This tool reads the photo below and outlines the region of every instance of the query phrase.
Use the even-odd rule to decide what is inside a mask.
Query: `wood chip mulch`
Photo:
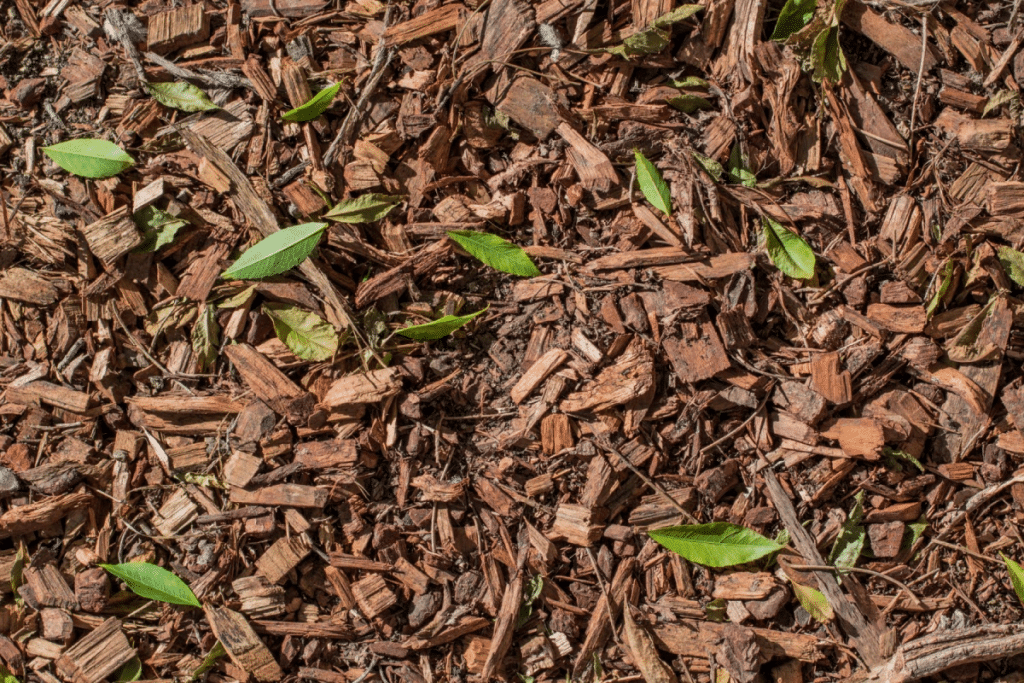
[[[1024,243],[1021,135],[1022,19],[1014,2],[846,2],[838,31],[849,67],[838,84],[815,83],[800,53],[770,38],[781,0],[714,0],[668,30],[664,49],[629,59],[605,52],[674,8],[668,0],[416,0],[189,0],[0,2],[0,205],[0,661],[21,681],[99,683],[138,657],[142,680],[187,680],[219,640],[228,652],[200,677],[210,681],[659,681],[1020,680],[1023,614],[1001,557],[1024,558],[1019,522],[1024,504],[1024,299],[1001,249]],[[647,530],[684,523],[733,522],[772,538],[787,531],[795,565],[822,566],[858,499],[868,540],[856,574],[794,569],[830,603],[832,620],[812,619],[777,561],[714,570],[688,562],[647,537]],[[403,196],[401,206],[379,222],[331,225],[313,258],[286,275],[245,283],[218,279],[242,250],[278,228],[314,220],[340,199],[373,192]],[[97,565],[137,560],[159,564],[181,577],[204,604],[202,611],[143,601]],[[114,141],[137,160],[133,169],[95,181],[66,174],[41,149],[80,136]],[[309,310],[332,324],[343,342],[329,361],[304,362],[276,334],[266,304]],[[446,234],[453,229],[492,232],[526,248],[543,275],[512,278],[469,257]],[[759,242],[762,215],[798,232],[818,254],[815,279],[785,278]],[[188,115],[155,102],[143,82],[187,81],[203,89],[222,109]],[[634,149],[651,159],[671,185],[672,217],[651,208],[634,184]],[[154,206],[187,223],[169,245],[144,253],[133,213]],[[424,344],[390,334],[400,327],[489,308],[454,336]],[[279,117],[336,81],[344,84],[332,108],[307,124]],[[744,158],[758,186],[711,178],[702,159]],[[707,81],[691,114],[668,105],[688,76]],[[203,319],[220,331],[213,356],[198,355],[193,332]]]

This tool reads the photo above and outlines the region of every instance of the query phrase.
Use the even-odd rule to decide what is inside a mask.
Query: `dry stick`
[[[946,526],[944,530],[931,540],[929,545],[938,541],[946,540],[952,533],[966,518],[968,514],[981,506],[1007,488],[1018,483],[1024,483],[1024,474],[1004,482],[994,485],[979,492],[973,496],[964,504],[963,509],[957,512],[955,516]]]
[[[872,576],[889,582],[901,589],[920,607],[926,607],[925,603],[913,593],[909,586],[895,578],[880,572],[864,568],[850,567],[839,567],[827,565],[795,565],[790,565],[795,569],[803,569],[813,571],[853,572]]]
[[[987,562],[1003,566],[1003,562],[1001,561],[973,551],[960,545],[932,539],[931,544],[938,545],[971,556],[977,559],[987,561]]]
[[[908,135],[909,135],[910,154],[913,158],[914,152],[914,148],[913,139],[916,120],[917,106],[919,96],[923,77],[925,60],[927,52],[927,14],[922,14],[922,39],[921,54],[914,95],[912,102],[912,111]]]
[[[617,632],[614,619],[611,611],[612,599],[605,580],[597,563],[597,559],[592,548],[585,548],[602,591],[604,595],[608,606],[607,613],[609,625],[612,633],[613,638],[617,645],[622,649],[622,643]],[[628,609],[628,605],[623,605],[623,610]]]
[[[703,454],[734,436],[746,427],[760,412],[765,406],[771,396],[771,393],[775,385],[775,380],[771,380],[767,387],[765,396],[752,414],[741,424],[719,439],[707,445],[700,449],[699,454]]]
[[[601,448],[616,455],[622,462],[649,486],[673,505],[688,522],[692,524],[698,524],[699,522],[673,498],[667,492],[667,491],[639,469],[602,437],[595,437],[590,440]]]

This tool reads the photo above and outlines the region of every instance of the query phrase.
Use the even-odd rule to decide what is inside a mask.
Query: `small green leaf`
[[[802,585],[791,580],[791,584],[795,595],[802,607],[815,619],[820,622],[825,622],[829,621],[834,617],[834,613],[825,596],[818,590],[812,587]]]
[[[637,180],[641,190],[647,200],[654,206],[667,216],[671,216],[671,200],[669,188],[657,168],[638,150],[634,150]]]
[[[255,293],[256,285],[250,285],[243,288],[233,295],[230,295],[218,303],[218,308],[225,309],[230,309],[237,308],[248,303]]]
[[[725,622],[727,618],[727,600],[720,598],[709,601],[705,606],[705,616],[708,621],[719,623]]]
[[[813,17],[816,7],[816,0],[787,0],[777,20],[771,39],[777,41],[784,41],[807,25]]]
[[[8,669],[0,662],[0,683],[20,683],[19,679]]]
[[[676,526],[648,531],[649,536],[664,547],[692,562],[710,567],[726,567],[751,562],[782,549],[783,546],[750,529],[725,522],[715,522],[710,524]]]
[[[812,44],[810,58],[813,80],[820,83],[825,80],[838,84],[847,66],[845,55],[839,42],[839,25],[833,25],[820,32]]]
[[[396,331],[397,334],[419,341],[427,341],[440,339],[460,328],[487,310],[486,308],[471,314],[463,316],[447,315],[433,322],[408,327]]]
[[[866,532],[861,523],[864,515],[863,506],[864,493],[862,489],[855,497],[855,504],[844,523],[829,555],[828,563],[837,567],[854,567],[863,551],[866,540]]]
[[[997,250],[997,257],[1008,277],[1016,284],[1024,287],[1024,253],[1006,246],[1000,246]]]
[[[148,91],[159,103],[172,108],[187,112],[196,112],[217,110],[221,108],[213,103],[203,90],[187,82],[171,82],[169,83],[151,83],[146,86]]]
[[[1009,104],[1015,102],[1019,97],[1018,93],[1013,90],[1002,90],[989,98],[986,103],[983,109],[982,116],[985,117],[992,111],[1005,104]]]
[[[499,271],[523,277],[535,277],[541,274],[526,252],[520,247],[494,234],[474,231],[449,231],[447,235],[470,254],[485,264]]]
[[[172,243],[180,229],[188,224],[188,221],[174,216],[169,213],[154,206],[147,206],[136,212],[133,217],[136,224],[143,232],[143,242],[135,251],[141,253],[147,253],[154,252],[167,245]]]
[[[201,305],[201,309],[191,335],[192,346],[201,372],[205,371],[212,366],[217,356],[217,348],[219,344],[219,328],[215,315],[216,307],[212,304],[206,303]]]
[[[364,223],[377,221],[383,218],[405,198],[397,195],[368,194],[340,202],[323,217],[340,223]]]
[[[321,361],[331,358],[337,350],[339,342],[337,334],[332,326],[314,313],[302,310],[290,305],[278,303],[266,303],[263,307],[264,312],[270,317],[277,337],[300,359],[312,361]]]
[[[689,18],[705,8],[703,5],[695,4],[684,4],[654,20],[651,25],[654,28],[666,29],[673,24]]]
[[[286,228],[270,235],[248,249],[221,276],[226,279],[259,279],[283,273],[300,264],[313,252],[328,223],[312,222]]]
[[[930,318],[945,297],[952,283],[955,266],[951,259],[946,261],[943,267],[941,280],[932,297],[926,309],[927,316]],[[1015,252],[1018,256],[1018,260],[1016,264],[1017,270],[1017,275],[1022,278],[1022,281],[1017,281],[1011,273],[1010,268],[1015,267],[1004,262],[1002,254],[998,253],[998,259],[1012,279],[1019,284],[1024,284],[1024,255],[1019,252]],[[1001,246],[1000,250],[1006,248]]]
[[[115,675],[115,681],[118,683],[129,683],[140,680],[142,676],[142,663],[138,656],[134,657],[121,667]]]
[[[178,605],[200,607],[202,606],[187,584],[171,572],[156,565],[144,562],[131,562],[117,565],[100,564],[101,567],[126,583],[133,592],[144,598]]]
[[[191,673],[190,680],[194,681],[211,669],[216,665],[218,659],[227,654],[221,642],[218,640],[204,658],[202,663]]]
[[[74,175],[90,178],[105,178],[114,176],[134,165],[134,159],[118,146],[108,140],[81,138],[42,148],[42,151],[63,169]]]
[[[679,89],[694,89],[709,90],[709,82],[696,76],[688,76],[681,80],[670,80],[669,83],[672,87]]]
[[[18,592],[19,587],[24,584],[23,575],[23,571],[27,558],[27,552],[23,541],[19,546],[12,565],[10,575],[10,583],[16,604],[19,606],[24,606],[24,600]]]
[[[1024,604],[1024,569],[1021,565],[1005,556],[1004,554],[1000,553],[1005,563],[1015,592],[1020,601]]]
[[[318,117],[328,109],[339,91],[341,86],[341,81],[322,90],[307,102],[289,111],[282,114],[281,118],[286,121],[299,122],[304,122],[312,120]]]
[[[720,182],[724,173],[724,169],[718,161],[697,152],[691,150],[691,154],[705,172],[707,172],[716,182]]]
[[[813,278],[816,260],[812,249],[799,235],[785,228],[780,224],[768,216],[763,216],[762,220],[765,243],[769,256],[774,264],[785,274],[796,279],[808,279]]]
[[[710,101],[703,97],[686,93],[666,99],[667,104],[680,111],[687,114],[691,114],[696,111],[712,109],[713,105]]]
[[[925,469],[918,459],[912,455],[904,451],[887,447],[883,447],[883,454],[898,460],[905,460],[917,468],[920,472],[924,473]]]

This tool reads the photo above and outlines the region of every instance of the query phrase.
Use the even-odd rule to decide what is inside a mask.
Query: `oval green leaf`
[[[1024,569],[1021,565],[1005,556],[1004,554],[1000,553],[1008,570],[1013,588],[1020,601],[1024,604]]]
[[[327,224],[319,222],[313,222],[285,228],[263,239],[244,252],[221,276],[226,279],[259,279],[283,273],[298,265],[310,255],[316,246]]]
[[[363,223],[376,221],[383,218],[405,198],[397,195],[367,194],[359,197],[341,201],[326,214],[324,218],[343,223]]]
[[[173,242],[178,231],[189,223],[185,220],[178,218],[165,211],[154,206],[148,206],[136,212],[133,217],[136,224],[143,232],[143,242],[134,250],[139,253],[145,253],[154,252]]]
[[[133,592],[144,598],[177,605],[201,607],[202,605],[185,582],[169,571],[154,564],[143,562],[131,562],[117,565],[100,564],[101,567],[126,583]]]
[[[91,178],[105,178],[114,176],[134,165],[134,159],[118,146],[106,140],[82,138],[42,148],[42,151],[63,169],[77,176]]]
[[[272,321],[276,336],[300,359],[312,361],[322,361],[331,358],[337,350],[339,343],[337,333],[331,325],[315,314],[286,304],[274,303],[266,303],[262,308]]]
[[[771,37],[772,40],[782,42],[786,40],[793,34],[799,31],[810,22],[813,17],[817,5],[816,0],[787,0],[780,13]]]
[[[187,112],[196,112],[217,110],[221,108],[211,101],[205,92],[199,88],[187,82],[171,82],[167,83],[151,83],[146,86],[149,92],[159,103],[172,108]]]
[[[671,201],[669,187],[655,166],[638,150],[634,150],[636,164],[637,180],[641,190],[647,200],[667,216],[671,215]]]
[[[997,258],[1008,276],[1017,285],[1024,286],[1024,253],[1006,246],[1001,246],[997,248]],[[947,262],[947,271],[952,272],[952,261]]]
[[[123,665],[117,672],[114,679],[118,683],[131,683],[140,680],[142,676],[142,664],[140,659],[136,656]]]
[[[714,568],[727,567],[752,562],[774,552],[781,550],[783,546],[747,528],[724,522],[717,522],[700,525],[681,525],[648,531],[649,536],[664,547],[694,563]]]
[[[803,585],[790,580],[795,595],[801,606],[816,620],[820,622],[825,622],[829,621],[833,618],[834,613],[825,596],[818,589]]]
[[[447,315],[434,321],[397,330],[397,334],[419,341],[428,341],[440,339],[450,334],[463,326],[486,311],[487,307],[481,310],[464,316],[457,316]]]
[[[330,106],[340,89],[341,83],[339,82],[322,90],[307,102],[289,111],[282,114],[281,118],[286,121],[297,122],[304,122],[312,120],[318,117]]]
[[[497,235],[474,231],[449,231],[447,235],[457,243],[470,254],[485,264],[499,271],[523,277],[534,277],[542,274],[523,249]]]
[[[192,331],[191,338],[194,353],[201,373],[205,371],[212,366],[217,356],[217,348],[219,344],[219,327],[215,315],[216,306],[210,303],[201,304],[197,319]]]
[[[809,279],[813,277],[816,261],[813,251],[809,245],[798,235],[767,216],[763,216],[762,220],[765,243],[770,259],[783,273],[795,279]]]

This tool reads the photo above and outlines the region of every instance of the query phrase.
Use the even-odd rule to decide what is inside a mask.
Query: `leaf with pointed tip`
[[[485,264],[502,272],[523,277],[535,277],[541,274],[526,252],[520,247],[494,234],[469,230],[465,231],[449,231],[447,235],[470,254]]]
[[[286,121],[297,122],[306,122],[314,119],[321,115],[329,108],[340,89],[342,82],[338,82],[322,90],[305,103],[293,109],[282,114],[281,118]]]
[[[829,621],[834,617],[834,613],[825,596],[818,590],[812,587],[802,585],[790,580],[794,593],[802,607],[816,620],[820,622],[825,622]]]
[[[812,69],[812,77],[815,82],[829,81],[833,83],[839,82],[847,68],[846,58],[839,41],[839,25],[833,25],[821,31],[815,39],[811,47],[810,61]]]
[[[787,0],[777,20],[771,39],[775,41],[784,41],[807,25],[813,17],[817,5],[816,0]]]
[[[201,305],[201,309],[191,335],[192,346],[201,372],[211,367],[217,356],[217,347],[219,343],[219,327],[215,315],[216,307],[212,304],[206,303]]]
[[[138,656],[131,659],[119,669],[115,675],[115,679],[116,683],[131,683],[140,680],[142,676],[142,663]]]
[[[108,140],[81,138],[42,148],[42,151],[63,169],[74,175],[90,178],[105,178],[114,176],[134,165],[134,159],[118,146]]]
[[[341,201],[322,217],[341,223],[364,223],[377,221],[383,218],[405,198],[399,195],[367,194],[359,197]]]
[[[838,536],[829,555],[828,562],[837,567],[855,567],[864,549],[866,540],[866,532],[864,527],[861,523],[864,515],[863,504],[863,491],[859,491],[855,498],[855,505],[851,510],[847,519],[842,525]]]
[[[707,524],[674,526],[648,531],[649,536],[664,547],[692,562],[710,567],[727,567],[752,562],[774,552],[781,550],[783,546],[750,529],[725,522],[716,522]]]
[[[155,100],[164,105],[172,108],[191,113],[195,112],[219,110],[219,106],[212,102],[205,92],[199,88],[187,82],[171,82],[167,83],[150,83],[146,87]]]
[[[133,592],[144,598],[178,605],[200,607],[202,606],[187,584],[168,570],[148,562],[131,562],[117,565],[102,564],[98,565],[126,583]]]
[[[300,264],[313,252],[328,223],[312,222],[286,228],[270,235],[246,250],[220,277],[227,279],[259,279],[283,273]]]
[[[397,330],[397,334],[419,341],[428,341],[440,339],[452,333],[486,311],[487,307],[474,313],[463,316],[447,315],[434,321]]]
[[[770,217],[763,216],[762,220],[765,243],[769,256],[774,264],[785,274],[795,279],[811,279],[814,275],[816,259],[812,249],[799,235],[785,228]]]
[[[639,150],[634,150],[636,166],[637,181],[643,194],[649,202],[667,216],[671,216],[671,200],[669,188],[658,170]]]
[[[1024,253],[1005,246],[1000,246],[997,250],[997,258],[1002,266],[1008,277],[1017,285],[1024,286]]]
[[[1024,604],[1024,569],[1021,565],[1005,556],[1004,554],[1000,553],[1008,570],[1013,588],[1020,601]]]
[[[337,350],[339,343],[337,333],[331,325],[315,314],[287,304],[275,303],[266,303],[262,308],[272,321],[276,335],[296,356],[304,360],[315,361],[322,361],[332,357]]]
[[[165,211],[154,206],[148,206],[136,212],[133,216],[135,223],[143,232],[143,242],[134,250],[139,253],[148,253],[157,251],[164,246],[172,243],[180,229],[189,223],[185,220],[176,217]]]

